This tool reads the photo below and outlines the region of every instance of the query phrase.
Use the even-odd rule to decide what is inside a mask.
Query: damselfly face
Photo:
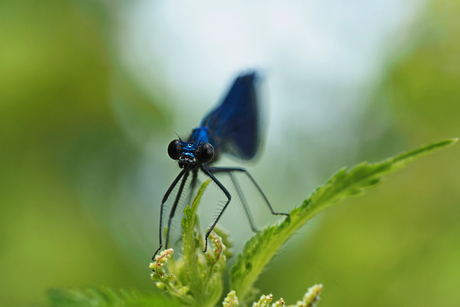
[[[181,168],[190,168],[198,164],[208,163],[211,162],[214,156],[214,147],[209,143],[204,143],[186,142],[178,140],[173,140],[168,147],[168,153],[170,157],[174,160],[178,160],[179,166]]]

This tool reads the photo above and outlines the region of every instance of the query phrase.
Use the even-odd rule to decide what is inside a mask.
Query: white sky
[[[406,39],[405,26],[410,25],[420,8],[413,1],[403,0],[371,1],[341,1],[337,0],[303,1],[183,1],[138,1],[127,8],[127,13],[123,16],[119,40],[119,47],[126,65],[137,75],[146,88],[153,90],[157,85],[166,89],[174,99],[170,106],[180,114],[193,115],[178,123],[178,130],[187,129],[199,123],[202,115],[218,101],[236,74],[245,69],[256,68],[263,72],[270,92],[270,131],[277,131],[282,134],[287,120],[290,127],[312,131],[322,130],[341,123],[337,118],[348,112],[352,119],[357,110],[353,105],[362,103],[362,89],[371,86],[380,73],[388,55],[398,43]],[[349,95],[343,98],[344,90]]]

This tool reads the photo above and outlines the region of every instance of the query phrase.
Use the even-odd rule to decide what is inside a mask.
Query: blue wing
[[[219,151],[247,160],[252,158],[256,155],[260,141],[260,127],[258,111],[258,102],[255,85],[257,78],[256,73],[252,72],[244,75],[240,75],[234,82],[223,101],[202,120],[201,127],[207,127],[210,135],[211,144]]]

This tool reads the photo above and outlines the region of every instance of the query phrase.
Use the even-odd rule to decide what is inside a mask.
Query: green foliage
[[[106,287],[102,287],[101,289],[92,288],[65,290],[52,290],[48,291],[48,295],[50,302],[50,307],[109,307],[130,306],[134,307],[153,306],[179,306],[177,303],[166,296],[158,293],[142,294],[134,291],[130,292],[121,290],[117,293]]]
[[[253,284],[267,264],[289,238],[312,217],[348,197],[361,194],[363,190],[379,183],[383,176],[402,168],[410,162],[454,143],[457,139],[449,139],[430,144],[398,155],[378,163],[362,163],[349,170],[345,168],[339,171],[327,181],[325,185],[319,187],[305,200],[301,206],[291,211],[289,216],[280,223],[261,230],[246,243],[242,253],[238,255],[237,262],[231,270],[230,279],[230,291],[223,302],[224,306],[240,306],[250,302],[255,291]],[[231,242],[222,230],[216,229],[210,236],[210,247],[206,253],[202,252],[205,243],[199,227],[197,208],[209,181],[205,181],[201,186],[192,204],[184,210],[185,215],[182,221],[183,257],[176,262],[172,257],[174,251],[170,249],[161,252],[150,266],[153,270],[152,279],[157,281],[157,287],[167,292],[183,306],[215,307],[222,298],[224,286],[223,279],[227,258],[232,256],[228,250],[231,246]],[[88,290],[58,291],[49,292],[53,307],[68,306],[148,306],[155,306],[158,295],[143,296],[137,293],[120,292],[116,294],[108,289],[99,290],[87,289]],[[315,306],[322,289],[322,285],[314,285],[295,306]],[[270,306],[273,299],[273,294],[261,296],[252,306]],[[285,306],[284,300],[280,299],[271,306]]]
[[[231,289],[235,291],[240,300],[244,300],[249,293],[253,284],[264,268],[282,246],[297,230],[318,213],[332,206],[347,197],[359,195],[364,189],[375,185],[380,182],[382,176],[398,170],[413,161],[430,153],[454,143],[457,139],[448,139],[423,146],[414,150],[402,153],[392,158],[374,164],[362,163],[349,170],[343,168],[330,178],[325,185],[319,187],[305,200],[301,206],[290,212],[290,216],[278,225],[270,226],[260,231],[245,244],[242,254],[238,255],[237,262],[231,271]]]
[[[157,285],[161,290],[166,290],[183,304],[190,306],[215,306],[221,297],[223,290],[223,273],[225,272],[227,255],[231,255],[225,251],[232,246],[226,235],[223,235],[224,241],[217,233],[224,233],[221,231],[211,232],[209,239],[211,247],[205,254],[201,252],[204,248],[204,239],[199,229],[199,220],[196,214],[198,206],[205,189],[209,183],[209,180],[203,183],[198,192],[191,206],[185,208],[184,213],[185,215],[182,221],[183,256],[179,261],[171,263],[173,250],[171,249],[162,252],[150,266],[154,271],[151,279],[158,280]],[[168,272],[164,271],[163,266],[168,262]]]

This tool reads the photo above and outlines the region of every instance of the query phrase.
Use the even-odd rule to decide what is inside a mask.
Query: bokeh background
[[[225,3],[210,1],[81,1],[62,0],[20,1],[3,0],[0,4],[0,306],[27,306],[46,303],[46,289],[105,285],[115,288],[157,291],[149,276],[148,262],[158,243],[157,235],[159,202],[179,168],[166,154],[166,146],[177,134],[185,135],[220,98],[238,72],[253,68],[262,71],[266,126],[264,151],[256,163],[247,166],[278,211],[290,211],[342,166],[352,166],[364,160],[377,161],[401,151],[436,140],[460,136],[460,2],[453,0],[413,1],[409,0],[369,1],[233,1]],[[271,293],[293,304],[314,282],[325,285],[320,306],[460,306],[460,149],[458,145],[418,161],[362,196],[321,214],[302,229],[273,261],[256,285],[265,293]],[[223,225],[232,233],[237,252],[251,233],[240,208],[226,213]],[[259,225],[276,222],[259,203],[251,207]],[[220,165],[236,163],[225,159]]]

